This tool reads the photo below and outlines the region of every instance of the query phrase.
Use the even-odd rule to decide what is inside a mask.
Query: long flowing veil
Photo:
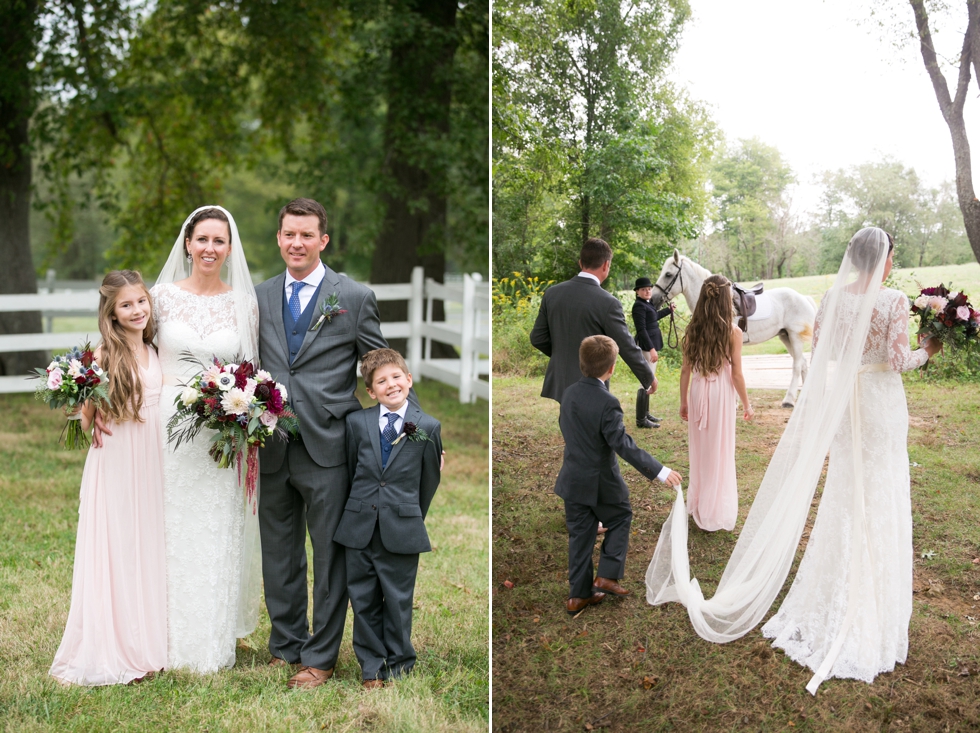
[[[723,644],[743,636],[760,622],[782,587],[792,565],[827,453],[844,414],[850,405],[889,248],[887,233],[875,227],[860,230],[851,240],[834,283],[821,304],[808,377],[784,433],[774,453],[714,596],[706,600],[696,579],[691,577],[687,544],[688,520],[682,490],[678,487],[676,499],[664,525],[646,575],[647,601],[654,605],[675,601],[684,604],[696,634],[709,641]]]
[[[156,280],[156,284],[171,283],[188,278],[191,273],[191,264],[187,260],[184,248],[184,229],[196,213],[204,209],[217,209],[227,215],[231,238],[231,250],[222,272],[222,278],[234,291],[235,314],[242,345],[242,358],[256,362],[258,358],[257,300],[235,219],[226,209],[214,204],[197,208],[185,219],[169,256]],[[236,619],[236,635],[241,638],[251,633],[257,625],[261,595],[261,550],[257,512],[243,500],[244,526],[244,541],[240,591]],[[260,495],[260,480],[255,495],[256,505]]]

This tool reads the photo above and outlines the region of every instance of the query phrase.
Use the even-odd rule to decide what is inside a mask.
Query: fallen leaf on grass
[[[930,585],[926,592],[930,595],[936,596],[943,595],[945,590],[943,583],[940,581],[929,581]]]
[[[655,686],[658,682],[659,678],[655,676],[652,677],[648,676],[644,676],[641,684],[644,689],[648,690]]]
[[[973,596],[973,600],[977,600],[980,601],[980,594],[977,594]]]
[[[980,564],[980,557],[976,557],[978,558],[974,558],[972,561],[973,564]]]
[[[453,586],[463,591],[464,593],[469,594],[470,592],[471,591],[462,584],[452,583]]]
[[[645,647],[641,646],[639,646],[637,650],[639,654],[640,653],[645,653],[646,651]]]
[[[585,637],[589,634],[588,633],[586,629],[583,629],[580,633],[576,635],[576,638],[581,638]]]
[[[936,555],[937,554],[933,551],[925,551],[921,553],[921,558],[924,559],[929,559],[929,560],[933,559]]]
[[[506,580],[502,583],[506,588],[511,589],[513,588],[515,584],[511,581],[510,580]]]

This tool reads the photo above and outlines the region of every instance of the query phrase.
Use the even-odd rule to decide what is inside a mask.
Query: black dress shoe
[[[645,417],[646,417],[646,419],[652,422],[660,423],[663,420],[659,417],[653,416],[651,414],[647,413]]]
[[[661,423],[652,421],[645,417],[641,420],[638,420],[636,423],[637,428],[659,428]]]

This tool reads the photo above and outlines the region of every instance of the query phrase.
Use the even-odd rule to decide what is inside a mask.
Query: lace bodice
[[[180,360],[182,355],[189,352],[202,363],[207,363],[215,356],[227,361],[241,356],[242,342],[236,317],[236,298],[244,297],[233,291],[211,296],[201,296],[184,290],[171,282],[155,286],[151,291],[158,337],[160,359],[165,381],[170,384],[186,380],[201,371],[200,366]],[[258,322],[257,304],[253,301],[248,311],[252,315],[245,327],[257,334]]]
[[[896,372],[907,371],[923,365],[928,359],[928,353],[922,349],[911,351],[908,335],[909,309],[908,297],[898,290],[881,288],[872,313],[870,328],[862,357],[862,364],[886,363]],[[845,311],[850,310],[856,315],[861,301],[860,296],[844,291],[841,306]],[[815,349],[819,338],[822,318],[828,298],[825,296],[818,311],[814,329],[813,346]]]

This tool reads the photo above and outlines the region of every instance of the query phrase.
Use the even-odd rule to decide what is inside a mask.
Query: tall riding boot
[[[642,387],[637,391],[636,412],[636,424],[638,428],[653,428],[660,426],[646,416],[649,408],[649,396],[646,391]]]

